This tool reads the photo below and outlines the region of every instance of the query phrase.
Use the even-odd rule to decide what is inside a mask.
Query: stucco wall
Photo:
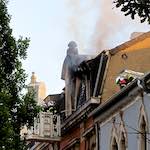
[[[142,111],[141,108],[144,108],[144,111],[146,115],[147,123],[149,129],[148,130],[149,133],[150,127],[149,123],[150,117],[150,96],[145,95],[143,99],[141,97],[137,97],[132,103],[127,106],[126,106],[121,110],[122,114],[121,112],[122,115],[120,115],[120,111],[116,112],[116,114],[112,117],[110,113],[110,117],[104,122],[100,124],[99,123],[100,128],[99,133],[99,140],[100,146],[99,144],[100,150],[108,150],[110,149],[111,137],[113,134],[114,129],[116,129],[115,131],[117,139],[118,145],[119,143],[120,134],[121,129],[121,125],[120,123],[124,124],[124,130],[126,134],[127,148],[129,150],[139,150],[139,132],[137,131],[140,131],[139,126],[140,115]],[[149,140],[150,140],[149,134],[147,134],[147,140],[148,148],[146,149],[150,149],[150,144]],[[141,102],[143,101],[143,103]]]
[[[125,69],[134,70],[132,71],[142,72],[144,73],[149,71],[150,69],[150,38],[148,38],[144,40],[132,45],[125,49],[120,50],[116,53],[115,54],[110,56],[110,60],[108,65],[108,69],[106,75],[105,84],[104,82],[104,87],[102,95],[102,102],[106,101],[109,98],[119,90],[119,87],[115,84],[115,80],[119,73]],[[122,58],[123,53],[124,54],[126,54],[127,58],[125,59]]]

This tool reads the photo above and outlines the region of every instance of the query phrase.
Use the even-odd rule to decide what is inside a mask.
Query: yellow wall
[[[124,49],[124,52],[129,51],[138,50],[136,49],[141,49],[150,48],[150,37],[148,38],[146,38],[146,39],[139,42],[135,44],[132,44],[134,45],[127,47],[129,48]]]
[[[42,100],[43,101],[46,96],[46,87],[44,83],[42,82],[40,82],[38,94],[38,98]]]
[[[106,78],[104,85],[104,87],[102,97],[102,102],[103,102],[107,100],[114,94],[120,90],[118,86],[116,85],[115,80],[119,73],[125,69],[133,70],[134,71],[141,72],[145,73],[150,71],[150,38],[148,38],[135,44],[123,50],[121,50],[115,54],[113,55],[111,55],[108,67]],[[127,59],[123,59],[122,56],[122,54],[126,54],[127,55]]]

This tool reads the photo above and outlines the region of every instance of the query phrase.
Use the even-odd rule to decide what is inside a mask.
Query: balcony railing
[[[44,140],[48,141],[50,140],[59,141],[60,135],[60,116],[52,114],[53,113],[47,112],[40,112],[38,116],[35,120],[34,123],[34,127],[33,127],[29,130],[27,135],[26,138],[28,140],[39,141]]]

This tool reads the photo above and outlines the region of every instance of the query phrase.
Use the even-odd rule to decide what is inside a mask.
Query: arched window
[[[122,131],[120,140],[119,144],[120,150],[126,150],[126,142],[125,137],[123,132]]]
[[[147,126],[146,121],[144,116],[141,117],[140,126],[140,150],[147,150]]]
[[[112,140],[111,149],[112,150],[118,150],[118,146],[115,136]]]
[[[112,127],[110,141],[110,150],[119,150],[118,141],[119,143],[118,138],[119,140],[118,135],[117,128],[115,124],[115,118],[113,118],[113,122]]]

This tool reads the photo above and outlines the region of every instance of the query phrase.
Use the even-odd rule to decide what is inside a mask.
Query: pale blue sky
[[[9,12],[12,16],[11,25],[14,34],[16,38],[20,35],[30,37],[31,40],[30,47],[28,50],[28,59],[23,63],[27,73],[30,77],[33,71],[37,74],[38,78],[46,83],[47,89],[47,94],[57,93],[60,92],[64,85],[64,82],[60,79],[62,64],[66,54],[67,45],[70,40],[75,40],[79,44],[79,53],[87,53],[87,52],[91,54],[95,53],[95,48],[92,44],[94,38],[96,33],[102,31],[102,24],[99,31],[95,31],[95,26],[98,20],[100,20],[102,16],[106,16],[107,20],[105,20],[108,29],[106,31],[110,32],[114,26],[110,26],[115,22],[111,15],[109,17],[110,12],[106,10],[107,13],[103,14],[103,10],[101,8],[99,4],[101,0],[10,0],[9,5]],[[107,44],[106,48],[114,47],[123,42],[129,40],[129,36],[132,32],[137,31],[148,31],[150,28],[146,23],[141,25],[138,21],[131,21],[130,17],[125,17],[122,15],[119,25],[114,31],[116,34],[107,35],[106,38]],[[111,5],[111,0],[107,0],[108,1]],[[104,36],[100,38],[105,38]]]

